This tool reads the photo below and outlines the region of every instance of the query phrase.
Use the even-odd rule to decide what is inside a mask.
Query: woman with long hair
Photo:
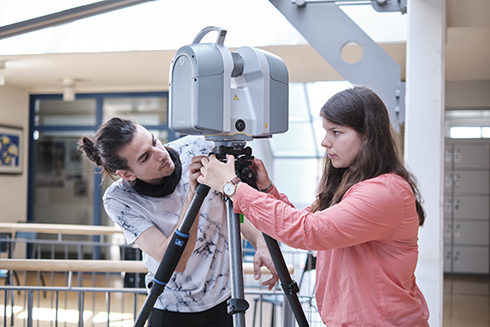
[[[418,258],[418,230],[425,220],[425,214],[421,204],[421,197],[414,177],[404,166],[397,142],[385,105],[373,91],[363,86],[356,86],[333,95],[320,110],[325,136],[321,144],[326,150],[324,171],[317,191],[316,202],[304,209],[295,209],[284,194],[279,192],[271,181],[261,160],[255,159],[252,167],[257,179],[258,191],[235,178],[234,160],[230,156],[225,164],[210,156],[202,159],[201,175],[197,181],[222,192],[233,200],[234,210],[245,215],[259,230],[292,247],[318,251],[315,295],[322,320],[329,327],[354,326],[428,326],[428,306],[416,283],[414,274]]]

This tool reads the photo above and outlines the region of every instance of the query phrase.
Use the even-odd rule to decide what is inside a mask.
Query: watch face
[[[230,181],[223,186],[223,190],[224,194],[225,194],[229,196],[233,194],[235,190],[235,185],[233,185]]]

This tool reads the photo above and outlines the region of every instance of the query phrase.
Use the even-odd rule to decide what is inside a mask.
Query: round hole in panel
[[[345,44],[344,45],[341,50],[341,57],[346,63],[350,63],[352,64],[357,62],[362,58],[363,52],[361,45],[356,42],[349,42]]]

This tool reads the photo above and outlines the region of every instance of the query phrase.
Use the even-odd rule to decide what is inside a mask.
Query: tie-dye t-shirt
[[[200,212],[197,240],[194,250],[188,261],[185,271],[181,273],[174,273],[155,304],[155,308],[178,312],[200,312],[211,308],[227,299],[231,295],[229,258],[227,234],[228,234],[226,207],[219,193],[211,189],[203,202]],[[174,192],[166,197],[153,197],[143,196],[134,191],[127,181],[121,179],[113,183],[104,194],[103,201],[105,209],[110,218],[123,230],[127,241],[130,245],[149,227],[155,226],[167,237],[172,237],[189,189],[189,177],[188,170],[192,157],[199,155],[208,155],[215,143],[206,141],[200,136],[187,136],[166,144],[179,152],[182,168],[182,177]],[[143,252],[143,262],[149,271],[146,277],[146,284],[151,282],[160,263]]]

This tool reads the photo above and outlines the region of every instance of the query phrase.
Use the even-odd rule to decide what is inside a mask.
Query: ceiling
[[[61,53],[30,55],[1,55],[0,61],[7,61],[6,85],[23,88],[32,93],[62,93],[62,79],[66,77],[76,78],[76,92],[113,92],[136,91],[155,91],[168,90],[168,80],[170,63],[175,50],[158,50],[154,51],[135,51],[88,53]],[[446,81],[490,81],[490,18],[490,0],[447,0],[447,37],[445,58],[446,62]],[[303,82],[341,80],[341,76],[308,44],[301,45],[261,47],[262,49],[273,53],[282,58],[288,67],[290,82]],[[402,67],[402,81],[405,77],[406,49],[405,41],[396,43],[384,43],[379,45]]]

